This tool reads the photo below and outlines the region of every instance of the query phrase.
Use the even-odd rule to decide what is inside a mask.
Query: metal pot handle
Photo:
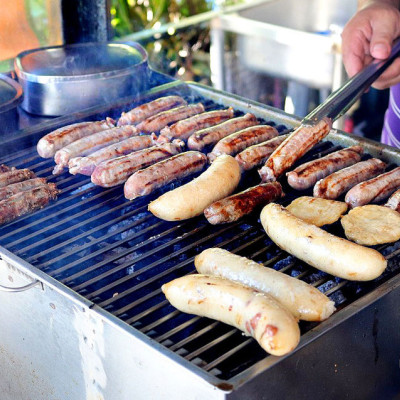
[[[21,292],[29,289],[42,283],[38,280],[35,280],[30,283],[24,286],[16,287],[9,287],[1,285],[0,286],[0,291],[9,292]]]

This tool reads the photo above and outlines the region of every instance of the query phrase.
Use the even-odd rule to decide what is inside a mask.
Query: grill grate
[[[253,365],[267,356],[254,340],[225,324],[178,312],[167,302],[160,289],[162,284],[180,276],[194,272],[193,257],[204,249],[217,246],[222,247],[314,285],[334,300],[339,310],[373,289],[396,273],[398,266],[399,244],[378,247],[389,260],[389,269],[380,279],[367,283],[348,282],[313,269],[276,247],[266,235],[256,217],[249,217],[230,225],[212,226],[202,217],[176,223],[161,221],[147,211],[147,203],[175,185],[172,184],[150,196],[130,202],[124,198],[121,187],[106,189],[95,187],[87,177],[68,175],[52,176],[53,161],[38,158],[34,147],[2,157],[0,162],[21,168],[31,168],[40,177],[47,177],[62,190],[58,201],[32,215],[25,216],[0,228],[0,243],[7,249],[139,330],[202,369],[222,379],[229,379]],[[341,147],[327,141],[315,147],[301,162],[327,154]],[[187,99],[192,102],[201,100],[208,110],[224,107],[191,92]],[[251,172],[243,179],[242,188],[258,183],[257,172]],[[281,202],[286,205],[296,196],[310,193],[296,193],[284,186],[286,196]],[[313,328],[317,323],[300,322],[302,335]],[[343,235],[339,223],[328,228],[332,233]],[[275,125],[281,133],[287,128],[267,119],[263,122]]]

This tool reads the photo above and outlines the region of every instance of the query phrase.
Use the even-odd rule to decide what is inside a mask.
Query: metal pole
[[[64,43],[69,44],[87,42],[104,42],[111,39],[110,10],[110,4],[111,0],[61,0],[61,5]]]

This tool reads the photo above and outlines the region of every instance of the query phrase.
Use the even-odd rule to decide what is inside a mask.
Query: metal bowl
[[[16,130],[18,125],[18,117],[17,106],[21,103],[22,99],[22,88],[20,84],[6,75],[0,73],[0,134],[12,132]]]
[[[146,51],[137,43],[87,43],[43,48],[25,51],[19,54],[15,60],[15,69],[18,79],[24,90],[22,108],[28,112],[36,115],[57,116],[75,112],[93,106],[107,103],[126,96],[133,96],[147,89],[148,81],[148,67]]]

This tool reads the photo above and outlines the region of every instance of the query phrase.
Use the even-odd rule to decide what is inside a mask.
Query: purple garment
[[[400,84],[391,87],[390,90],[389,106],[385,114],[383,130],[382,131],[381,142],[388,145],[395,147],[400,148]]]

